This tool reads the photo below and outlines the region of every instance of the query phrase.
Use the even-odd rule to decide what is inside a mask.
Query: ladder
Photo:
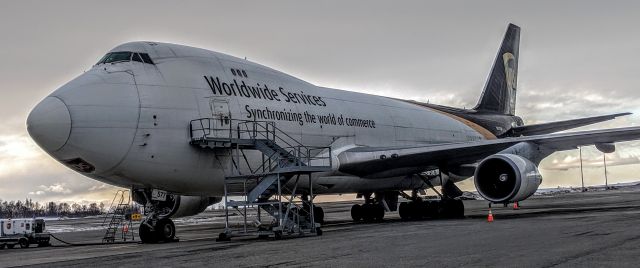
[[[134,240],[135,236],[132,228],[131,209],[131,197],[128,190],[118,190],[114,196],[109,209],[103,220],[103,227],[109,218],[109,222],[106,228],[105,234],[102,240],[102,243],[114,243],[118,238],[125,242],[129,239]],[[118,236],[118,230],[120,230],[120,236]]]
[[[285,235],[312,233],[318,234],[320,225],[314,218],[312,173],[331,171],[331,147],[321,147],[305,146],[275,126],[275,122],[234,120],[224,129],[217,128],[216,119],[203,118],[190,121],[191,144],[204,149],[209,149],[215,152],[227,152],[233,167],[224,179],[225,231],[219,235],[219,240],[226,240],[233,236],[253,234],[263,237],[273,235],[276,239]],[[244,150],[252,150],[261,152],[262,162],[258,167],[251,167]],[[263,219],[263,212],[267,214],[271,218]],[[230,209],[235,214],[239,217],[230,214]],[[241,222],[233,222],[234,219]]]

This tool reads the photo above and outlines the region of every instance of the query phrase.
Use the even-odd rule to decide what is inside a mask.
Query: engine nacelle
[[[190,216],[198,214],[202,212],[210,205],[220,202],[221,198],[217,197],[195,196],[178,195],[168,194],[165,201],[153,201],[157,211],[159,218],[174,218]],[[146,200],[141,192],[137,191],[134,191],[133,199],[138,203],[144,205]]]
[[[529,160],[518,155],[510,154],[495,154],[484,159],[478,166],[474,175],[475,186],[481,196],[487,200],[494,203],[500,203],[515,202],[523,200],[534,194],[543,180],[536,165]]]

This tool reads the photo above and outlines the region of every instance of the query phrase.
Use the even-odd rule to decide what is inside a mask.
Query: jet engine
[[[162,218],[174,218],[190,216],[198,214],[202,212],[210,205],[217,203],[221,201],[221,197],[192,196],[168,194],[165,201],[153,201],[159,217]],[[140,204],[145,204],[145,198],[141,192],[135,191],[133,197],[134,201]]]
[[[495,203],[504,203],[521,201],[533,195],[542,181],[542,178],[536,165],[526,158],[518,155],[510,154],[495,154],[484,159],[477,167],[474,176],[475,184],[479,194],[488,201]]]

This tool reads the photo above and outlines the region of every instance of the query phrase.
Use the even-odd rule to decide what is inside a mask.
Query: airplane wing
[[[419,173],[430,167],[473,163],[522,142],[528,142],[538,145],[548,151],[552,152],[573,149],[583,145],[603,144],[640,139],[640,127],[621,128],[550,134],[468,142],[442,144],[426,146],[400,147],[359,147],[344,151],[338,155],[339,164],[338,170],[342,172],[363,177],[377,177],[409,175]]]
[[[579,127],[588,125],[600,122],[611,120],[617,117],[622,116],[630,115],[632,113],[618,113],[609,115],[599,116],[560,121],[547,123],[528,125],[516,127],[511,128],[510,132],[510,136],[526,136],[546,134],[557,132]]]

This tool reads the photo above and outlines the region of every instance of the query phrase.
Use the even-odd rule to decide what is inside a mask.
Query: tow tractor
[[[32,244],[36,244],[41,247],[50,245],[50,234],[45,231],[45,223],[44,219],[28,218],[30,219],[0,219],[0,249],[8,248],[11,249],[18,245],[22,248],[27,248]]]

